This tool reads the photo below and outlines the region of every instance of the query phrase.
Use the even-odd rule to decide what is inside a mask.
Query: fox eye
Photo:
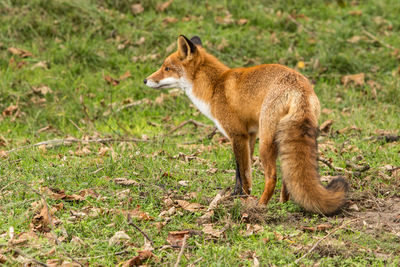
[[[165,67],[165,71],[169,71],[171,69],[169,67]]]

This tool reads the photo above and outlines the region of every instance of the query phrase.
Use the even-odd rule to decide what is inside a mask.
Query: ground
[[[168,265],[196,266],[323,265],[379,265],[398,266],[400,261],[400,154],[399,138],[400,120],[400,38],[400,1],[216,1],[190,3],[186,1],[96,1],[36,0],[28,1],[7,0],[0,3],[0,262],[10,266],[31,265],[63,266]],[[256,156],[253,165],[253,197],[233,198],[228,195],[234,183],[234,160],[229,141],[216,131],[212,123],[195,109],[186,96],[176,89],[159,91],[145,87],[142,81],[159,67],[165,57],[175,49],[178,34],[201,36],[206,49],[230,67],[249,66],[264,63],[280,63],[296,69],[309,78],[321,102],[319,149],[321,179],[325,183],[337,175],[343,175],[351,186],[347,204],[337,215],[328,217],[307,213],[293,202],[279,203],[280,178],[275,195],[266,208],[255,205],[264,185],[262,169]]]

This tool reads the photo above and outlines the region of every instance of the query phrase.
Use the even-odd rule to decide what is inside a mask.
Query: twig
[[[210,126],[196,121],[192,119],[190,119],[188,120],[183,122],[169,131],[168,134],[168,135],[176,131],[184,126],[189,123],[191,123],[197,127],[210,127]]]
[[[54,233],[54,225],[52,219],[50,210],[46,201],[42,194],[38,191],[34,189],[25,182],[24,181],[20,181],[20,183],[21,183],[28,188],[38,195],[39,195],[42,200],[43,204],[46,209],[46,213],[48,214],[50,229],[50,233],[52,236],[58,247],[60,247],[63,251],[67,257],[68,257],[73,261],[79,265],[82,266],[84,265],[82,264],[69,254],[62,245],[60,241],[59,241],[57,237]]]
[[[128,223],[128,225],[130,225],[137,229],[151,244],[154,248],[154,243],[152,239],[150,239],[148,235],[142,230],[134,223],[133,222],[131,217],[129,213],[127,217]]]
[[[71,124],[77,128],[79,132],[82,132],[82,130],[75,122],[70,119],[68,119],[71,123]]]
[[[392,135],[388,134],[390,135],[377,136],[373,136],[365,138],[364,140],[378,140],[378,141],[382,140],[387,143],[391,142],[395,142],[400,140],[400,136],[398,135]]]
[[[330,168],[334,170],[339,172],[353,174],[353,172],[347,170],[340,167],[333,166],[329,161],[329,160],[326,159],[321,157],[318,157],[318,161],[322,162],[323,163],[329,167]]]
[[[225,198],[225,196],[226,192],[231,188],[227,187],[219,192],[210,203],[208,208],[207,211],[196,221],[200,224],[203,224],[210,221],[212,216],[213,216],[215,210],[219,202]]]
[[[177,260],[174,266],[174,267],[178,267],[179,265],[180,260],[183,254],[184,250],[186,246],[186,241],[189,235],[184,235],[184,236],[180,252],[179,252]]]
[[[24,257],[29,259],[37,264],[43,266],[48,267],[50,266],[40,261],[35,259],[36,258],[31,257],[26,254],[21,250],[15,247],[11,247],[10,249],[14,251]]]
[[[385,47],[390,49],[395,50],[396,48],[388,44],[387,44],[369,32],[364,29],[363,28],[363,33],[375,41],[379,43]]]
[[[340,229],[344,228],[347,225],[351,223],[360,219],[361,218],[355,218],[357,219],[353,219],[345,223],[331,231],[326,235],[317,241],[311,249],[305,254],[301,257],[295,261],[295,264],[297,264],[314,250],[318,245],[321,242],[327,238]]]
[[[8,151],[5,153],[9,153],[23,149],[30,148],[43,145],[59,146],[60,145],[68,145],[72,143],[103,143],[124,142],[149,142],[150,140],[141,139],[135,138],[109,138],[85,140],[73,138],[70,138],[66,139],[55,139],[44,141],[34,144],[15,148]]]

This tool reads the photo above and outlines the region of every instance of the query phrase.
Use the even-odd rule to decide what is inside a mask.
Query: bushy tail
[[[276,141],[278,145],[281,162],[283,180],[292,199],[308,211],[328,215],[337,212],[345,202],[348,188],[348,183],[342,178],[338,178],[332,181],[326,188],[321,184],[318,172],[317,151],[317,130],[316,125],[313,125],[312,121],[306,118],[297,119],[289,116],[279,121],[276,137]]]

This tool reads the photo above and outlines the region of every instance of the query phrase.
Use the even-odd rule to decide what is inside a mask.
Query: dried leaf
[[[32,91],[37,94],[45,95],[49,93],[50,93],[54,92],[47,86],[42,86],[38,87],[34,87],[33,86]]]
[[[139,3],[137,4],[135,4],[131,5],[131,12],[135,15],[137,15],[143,12],[144,10],[143,6]]]
[[[33,56],[32,53],[26,50],[25,50],[18,48],[17,48],[12,47],[8,48],[8,51],[14,55],[16,55],[22,58],[31,57]]]
[[[363,37],[359,36],[356,35],[352,37],[347,40],[347,42],[352,43],[354,44],[359,42],[362,38]]]
[[[176,46],[176,42],[171,43],[168,47],[167,47],[165,51],[167,52],[165,53],[171,53],[173,50],[174,52],[174,50]]]
[[[278,241],[282,241],[284,238],[285,237],[281,234],[277,232],[274,232],[274,234],[276,238]]]
[[[226,25],[232,24],[234,23],[234,19],[232,17],[232,13],[231,15],[228,11],[227,13],[228,14],[224,17],[217,16],[215,20],[217,24]]]
[[[14,105],[10,104],[10,106],[3,110],[2,115],[5,116],[11,116],[18,111],[19,107],[16,105]]]
[[[121,81],[125,80],[130,77],[131,77],[131,74],[129,70],[127,71],[122,75],[119,77],[120,82]]]
[[[360,74],[349,75],[343,76],[341,80],[342,82],[345,86],[351,83],[353,83],[357,86],[361,86],[364,85],[365,81],[365,74],[363,73],[358,73]]]
[[[321,132],[327,134],[329,131],[333,123],[333,120],[328,120],[324,122],[319,126],[321,127],[319,127]]]
[[[119,231],[115,233],[114,236],[109,239],[109,246],[113,246],[114,245],[119,244],[124,241],[129,241],[131,238],[123,231]]]
[[[34,216],[31,222],[31,225],[34,231],[44,232],[48,232],[51,230],[50,225],[50,215],[46,205],[45,204],[43,200],[42,203],[42,207],[39,213]]]
[[[217,50],[221,51],[227,47],[229,46],[229,45],[228,41],[224,38],[222,38],[221,43],[217,46]]]
[[[360,10],[352,10],[354,11],[350,11],[348,14],[352,16],[361,16],[362,15],[362,11]]]
[[[154,217],[151,216],[146,212],[140,210],[140,206],[139,205],[133,210],[123,210],[122,212],[125,216],[129,216],[132,218],[139,220],[148,221],[150,220],[154,220]]]
[[[178,205],[185,210],[192,212],[195,212],[203,209],[203,206],[201,204],[197,203],[191,203],[187,201],[183,200],[177,200]]]
[[[108,75],[105,75],[104,78],[107,83],[113,85],[113,86],[117,86],[120,82],[116,79],[115,79]]]
[[[0,158],[5,158],[9,155],[8,154],[5,150],[0,150]]]
[[[214,229],[212,224],[204,224],[204,228],[201,230],[206,234],[208,234],[214,237],[219,238],[223,232],[223,231],[215,229]]]
[[[48,66],[46,61],[39,61],[39,62],[35,64],[30,68],[33,69],[39,68],[48,69]]]
[[[127,261],[122,264],[122,267],[140,266],[143,265],[144,262],[154,257],[153,253],[149,250],[145,250],[141,251],[138,251],[138,255]]]
[[[167,17],[163,19],[163,24],[166,25],[173,23],[179,22],[178,21],[178,19],[174,17]]]
[[[156,10],[160,12],[166,11],[164,10],[167,9],[173,1],[174,0],[170,0],[168,1],[167,1],[163,3],[157,5]]]
[[[115,178],[114,181],[115,184],[129,186],[133,185],[134,186],[138,186],[140,185],[137,181],[125,178],[121,178],[123,177],[119,178]]]
[[[242,26],[248,23],[248,20],[243,18],[241,20],[240,18],[237,22],[237,25]]]
[[[257,224],[253,225],[251,224],[247,224],[246,226],[246,230],[243,234],[243,236],[247,237],[256,233],[264,229],[263,228],[263,227]]]
[[[185,230],[183,231],[175,231],[169,232],[168,236],[166,240],[171,246],[177,246],[181,247],[184,239],[185,235],[190,235],[190,231]]]

